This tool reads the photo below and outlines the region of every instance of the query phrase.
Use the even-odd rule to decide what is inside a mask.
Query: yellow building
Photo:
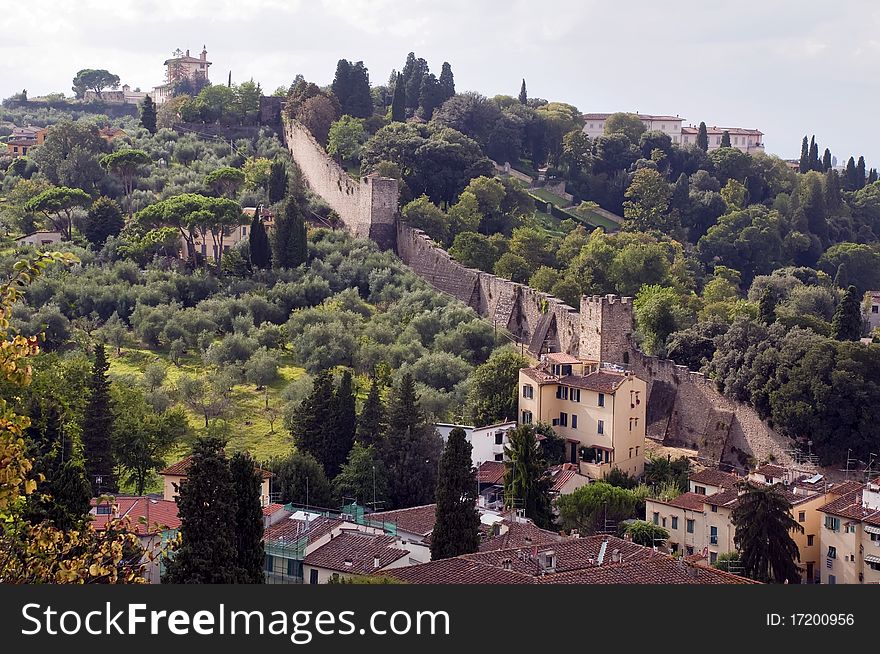
[[[165,468],[159,473],[163,480],[163,500],[172,501],[179,495],[180,484],[187,478],[187,472],[192,462],[192,456],[188,456],[183,459]],[[266,470],[255,468],[261,477],[261,505],[265,507],[270,504],[269,483],[272,473]]]
[[[841,485],[842,495],[818,509],[823,518],[820,531],[820,571],[822,583],[835,584],[880,584],[880,476],[866,484],[851,482]]]
[[[620,368],[603,365],[595,361],[583,361],[566,354],[553,353],[544,355],[537,366],[519,370],[519,424],[545,423],[551,425],[559,436],[567,440],[567,461],[579,466],[580,473],[594,479],[603,479],[614,467],[634,476],[643,475],[644,461],[647,395],[645,381]]]

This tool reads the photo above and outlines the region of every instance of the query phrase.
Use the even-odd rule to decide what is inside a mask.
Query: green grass
[[[548,202],[560,208],[564,208],[570,204],[567,200],[543,188],[536,188],[528,191],[530,195],[539,200],[544,202]]]

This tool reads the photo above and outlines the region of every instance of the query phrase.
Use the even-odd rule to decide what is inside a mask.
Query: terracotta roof
[[[689,480],[701,484],[706,484],[723,488],[733,488],[742,480],[737,475],[719,470],[715,468],[707,468],[689,475]]]
[[[126,517],[130,519],[130,529],[140,535],[154,534],[167,529],[177,529],[181,524],[178,514],[177,502],[143,496],[117,496],[114,503],[118,508],[118,514],[120,518]],[[93,528],[100,531],[104,529],[113,515],[94,515],[92,523]],[[92,498],[91,506],[97,506],[97,498]]]
[[[698,511],[702,511],[704,503],[706,499],[706,495],[689,492],[685,492],[666,503],[673,506],[689,510]]]
[[[739,494],[738,489],[734,488],[731,488],[715,494],[704,497],[704,504],[727,507],[733,507],[738,500]]]
[[[193,455],[189,455],[160,471],[159,475],[182,476],[186,476],[188,470],[192,462]],[[263,480],[271,478],[274,474],[269,471],[255,466],[255,470],[260,473]]]
[[[553,493],[559,493],[568,482],[579,474],[578,468],[574,464],[566,463],[565,464],[553,466],[548,469],[548,473],[550,474],[553,482],[549,492]]]
[[[503,483],[506,466],[504,462],[486,461],[481,464],[477,469],[477,479],[478,483],[483,484],[499,485]]]
[[[529,575],[506,570],[463,558],[449,558],[411,566],[403,567],[381,572],[380,574],[400,580],[407,583],[418,584],[533,584],[533,577]]]
[[[634,114],[643,120],[652,120],[683,121],[683,118],[677,116],[661,115],[639,114]],[[614,114],[610,113],[586,113],[581,116],[587,120],[604,120]],[[625,113],[635,113],[633,112],[622,112]]]
[[[540,545],[562,541],[564,537],[555,532],[541,529],[530,521],[509,520],[505,519],[499,523],[505,531],[500,535],[492,536],[492,526],[486,525],[481,526],[481,541],[478,551],[483,552],[515,548],[530,548],[536,545]]]
[[[876,510],[867,508],[862,504],[862,495],[865,485],[860,485],[858,490],[847,493],[825,505],[818,509],[825,513],[880,526],[880,510]]]
[[[408,551],[394,547],[397,541],[392,536],[367,534],[362,532],[348,532],[332,538],[329,542],[310,553],[304,559],[304,564],[352,574],[371,574],[408,555]],[[376,566],[375,556],[380,558]]]
[[[707,135],[722,135],[725,130],[731,135],[763,135],[762,131],[756,129],[729,127],[731,128],[714,126],[712,127],[707,127]],[[682,133],[690,135],[698,134],[700,128],[692,126],[682,126]]]
[[[606,371],[598,371],[582,376],[570,375],[560,378],[559,383],[583,389],[606,393],[613,393],[626,380],[627,376],[622,373],[614,373]]]
[[[163,65],[168,65],[169,62],[194,63],[204,63],[210,66],[212,62],[200,59],[199,58],[186,55],[179,57],[171,58],[163,62]]]
[[[377,521],[394,523],[400,529],[409,533],[425,537],[433,531],[435,522],[436,503],[409,508],[368,514],[367,519],[373,522]]]
[[[776,478],[780,478],[784,477],[787,471],[784,467],[772,464],[766,464],[754,470],[754,474],[762,475]]]
[[[694,584],[702,585],[737,584],[754,584],[759,583],[749,579],[709,567],[705,567],[678,560],[663,554],[656,554],[647,558],[615,565],[606,565],[547,575],[536,579],[537,584],[595,584],[606,585],[629,584],[658,584],[671,585]]]
[[[566,353],[549,353],[544,356],[545,360],[560,364],[580,364],[581,360],[573,356]]]
[[[262,508],[262,512],[264,516],[270,516],[284,508],[283,504],[274,503],[270,503],[270,504]]]

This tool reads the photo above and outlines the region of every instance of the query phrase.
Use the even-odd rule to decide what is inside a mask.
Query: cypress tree
[[[235,503],[234,527],[237,563],[240,574],[239,582],[257,584],[266,582],[263,572],[265,557],[263,543],[263,518],[261,500],[262,479],[250,454],[242,451],[234,455],[229,463]]]
[[[834,169],[829,169],[825,174],[823,182],[823,186],[825,201],[826,210],[832,215],[836,215],[841,205],[841,187],[839,174]]]
[[[406,102],[405,87],[402,74],[398,72],[393,95],[391,117],[392,122],[401,122],[405,121],[406,115]]]
[[[878,172],[876,168],[871,168],[868,175],[867,183],[870,184],[876,183],[878,180]]]
[[[155,104],[150,96],[146,95],[141,106],[141,118],[140,116],[141,125],[153,135],[157,132],[157,114]]]
[[[291,433],[295,444],[300,451],[310,453],[327,470],[334,457],[332,450],[334,406],[334,393],[332,377],[329,369],[318,373],[314,378],[312,391],[294,411],[291,422]]]
[[[428,65],[425,59],[421,58],[417,58],[413,64],[412,71],[409,77],[404,75],[405,88],[406,94],[406,107],[413,111],[417,110],[419,106],[419,98],[423,76],[429,73]]]
[[[110,384],[107,374],[109,368],[103,343],[95,347],[95,358],[90,379],[88,384],[89,396],[84,412],[82,426],[82,440],[84,452],[86,477],[92,487],[92,496],[98,496],[104,493],[115,493],[118,487],[115,472],[115,462],[111,446],[111,440],[114,422],[110,398]]]
[[[428,73],[423,76],[422,82],[419,95],[419,115],[426,120],[430,120],[434,112],[444,101],[440,84],[436,77],[432,74]]]
[[[404,98],[404,106],[409,109],[409,104],[407,101],[406,91],[407,85],[415,72],[416,66],[416,58],[414,52],[410,52],[407,56],[405,64],[400,74],[402,78]],[[418,77],[421,78],[421,73]]]
[[[697,146],[705,152],[707,152],[709,146],[708,139],[708,135],[707,128],[705,122],[701,121],[698,129],[697,142]]]
[[[761,294],[759,304],[759,318],[761,322],[767,325],[773,324],[776,320],[776,308],[777,300],[776,295],[772,287],[768,285]]]
[[[373,113],[373,101],[370,87],[368,71],[363,62],[358,60],[352,67],[350,73],[350,92],[347,109],[344,113],[360,118],[369,118]]]
[[[339,102],[343,114],[348,113],[352,87],[352,81],[351,77],[352,67],[351,63],[345,59],[339,59],[337,65],[335,75],[331,86],[331,90]]]
[[[272,258],[274,265],[284,268],[295,268],[307,262],[308,253],[307,233],[302,210],[299,199],[295,194],[291,193],[288,197],[280,214],[276,217],[272,240]]]
[[[728,148],[731,147],[730,135],[728,130],[724,130],[722,134],[721,142],[720,147],[724,147]]]
[[[455,95],[455,89],[454,78],[451,66],[448,62],[443,62],[439,79],[439,83],[442,94],[442,99],[441,103]]]
[[[847,262],[843,261],[838,265],[834,280],[835,285],[840,288],[847,288],[849,285],[849,274]]]
[[[864,157],[860,156],[856,165],[856,190],[863,188],[865,186],[867,177],[866,172],[866,163]]]
[[[269,240],[264,226],[260,217],[260,207],[258,207],[251,222],[249,234],[249,253],[251,265],[255,268],[262,269],[266,269],[270,266],[271,258],[271,254]]]
[[[268,182],[268,198],[270,204],[275,204],[283,199],[288,187],[288,178],[286,166],[282,160],[276,159],[271,164]]]
[[[826,148],[823,155],[822,164],[822,171],[826,172],[832,169],[832,156],[829,149]]]
[[[673,187],[672,194],[670,198],[669,207],[678,212],[679,218],[685,213],[689,204],[689,181],[688,177],[685,173],[681,173]]]
[[[849,191],[857,190],[858,186],[858,181],[855,160],[851,155],[846,165],[844,177],[844,190]]]
[[[521,425],[510,433],[509,444],[504,448],[507,459],[504,486],[505,503],[508,507],[523,509],[526,516],[533,520],[539,527],[546,528],[551,526],[553,518],[549,490],[549,478],[545,475],[547,467],[541,454],[534,427],[530,425]]]
[[[228,462],[223,452],[224,441],[213,437],[203,437],[196,442],[186,478],[181,484],[177,502],[182,542],[172,558],[168,559],[164,582],[196,584],[219,583],[235,583],[241,580],[236,544],[235,513],[235,488]]]
[[[385,413],[379,390],[378,377],[373,377],[370,389],[357,422],[357,441],[365,447],[380,443],[384,430]]]
[[[431,559],[436,560],[476,552],[479,547],[479,534],[480,518],[476,508],[476,495],[477,483],[471,457],[472,447],[467,441],[465,431],[457,427],[450,432],[440,460],[436,495],[435,524],[431,542]]]
[[[355,398],[352,374],[349,370],[344,370],[340,383],[333,395],[332,422],[332,430],[330,434],[329,450],[327,459],[323,462],[328,477],[335,477],[345,462],[354,443],[356,426],[356,417]]]
[[[835,311],[832,322],[832,337],[840,341],[858,341],[862,335],[862,317],[859,294],[855,286],[849,285]]]
[[[521,87],[518,98],[519,102],[524,105],[527,104],[528,97],[527,95],[526,82],[524,78],[522,80]]]
[[[811,138],[809,150],[809,165],[811,170],[821,171],[821,164],[819,159],[818,150],[818,146],[815,140],[815,134]]]
[[[803,174],[810,170],[809,143],[806,134],[803,138],[800,158],[799,161],[799,172]]]

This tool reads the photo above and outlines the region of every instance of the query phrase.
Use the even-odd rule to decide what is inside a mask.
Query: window
[[[577,428],[577,423],[578,419],[577,415],[573,414],[572,413],[571,420],[571,426],[572,430]]]
[[[600,407],[604,407],[605,405],[605,394],[603,393],[599,393],[598,396],[598,406]]]
[[[274,568],[274,559],[272,555],[266,555],[264,561],[264,568],[266,572],[272,573]]]
[[[653,524],[658,525],[659,525],[659,514],[658,512],[654,512],[653,515]]]
[[[561,412],[559,418],[558,424],[561,426],[566,427],[568,424],[568,414],[564,412]]]
[[[529,399],[533,399],[534,395],[534,390],[533,386],[527,384],[523,386],[523,397]]]
[[[814,535],[807,535],[807,546],[813,546],[814,544]]]
[[[309,583],[313,585],[318,583],[318,570],[316,569],[310,569]]]
[[[525,409],[522,413],[522,418],[521,420],[522,424],[532,424],[532,412]]]
[[[692,519],[686,519],[686,529],[687,533],[689,533],[693,534],[694,532],[694,520]]]
[[[866,561],[866,562],[871,569],[875,571],[880,571],[880,563],[872,561]]]
[[[597,433],[600,434],[604,434],[604,421],[602,420],[598,420],[597,425]]]
[[[303,565],[301,560],[287,559],[287,575],[290,577],[301,577],[303,570],[302,565]]]
[[[674,529],[678,529],[678,517],[676,516],[672,516],[671,519],[671,528]]]
[[[580,402],[580,389],[572,388],[570,391],[570,398],[572,402]]]
[[[631,446],[629,449],[629,457],[631,460],[633,453],[633,449]]]
[[[711,512],[716,513],[717,513],[717,505],[711,505]]]
[[[847,523],[845,526],[845,533],[855,533],[856,531],[856,527],[854,523]]]
[[[870,539],[871,541],[876,543],[880,542],[880,534],[874,533],[870,533]]]
[[[695,484],[694,491],[695,493],[701,495],[706,495],[706,488],[703,486],[696,486]]]
[[[713,526],[710,529],[710,545],[718,545],[718,534],[717,527]]]
[[[806,516],[806,515],[805,511],[800,511],[798,515],[798,521],[801,522],[805,522]]]
[[[503,440],[504,434],[500,431],[495,433],[495,445],[501,445],[503,444]]]
[[[666,526],[667,520],[664,516],[661,520],[661,525],[664,529]]]
[[[716,562],[717,558],[717,553],[715,552],[710,552],[709,556],[709,560],[710,564],[714,564]]]
[[[96,506],[96,515],[111,515],[111,508],[109,504],[104,504]]]
[[[836,559],[837,557],[836,552],[836,548],[833,546],[828,546],[827,558],[832,559]]]
[[[836,579],[835,575],[829,575],[828,578],[828,584],[831,585],[832,585],[836,584]]]
[[[503,461],[504,454],[498,453],[494,455],[494,460],[497,461]]]
[[[637,458],[639,455],[639,446],[636,446],[635,450],[635,454]]]
[[[826,516],[825,521],[825,527],[828,529],[836,532],[840,530],[840,519],[832,516]]]
[[[872,305],[871,310],[873,314],[877,314],[880,313],[880,305]]]
[[[686,546],[686,554],[689,555],[693,555],[694,553],[694,547],[690,545]]]
[[[569,396],[569,387],[563,386],[557,386],[556,395],[557,399],[561,399],[566,400]]]
[[[678,543],[673,542],[669,542],[669,544],[670,552],[673,554],[677,553],[679,547]]]

